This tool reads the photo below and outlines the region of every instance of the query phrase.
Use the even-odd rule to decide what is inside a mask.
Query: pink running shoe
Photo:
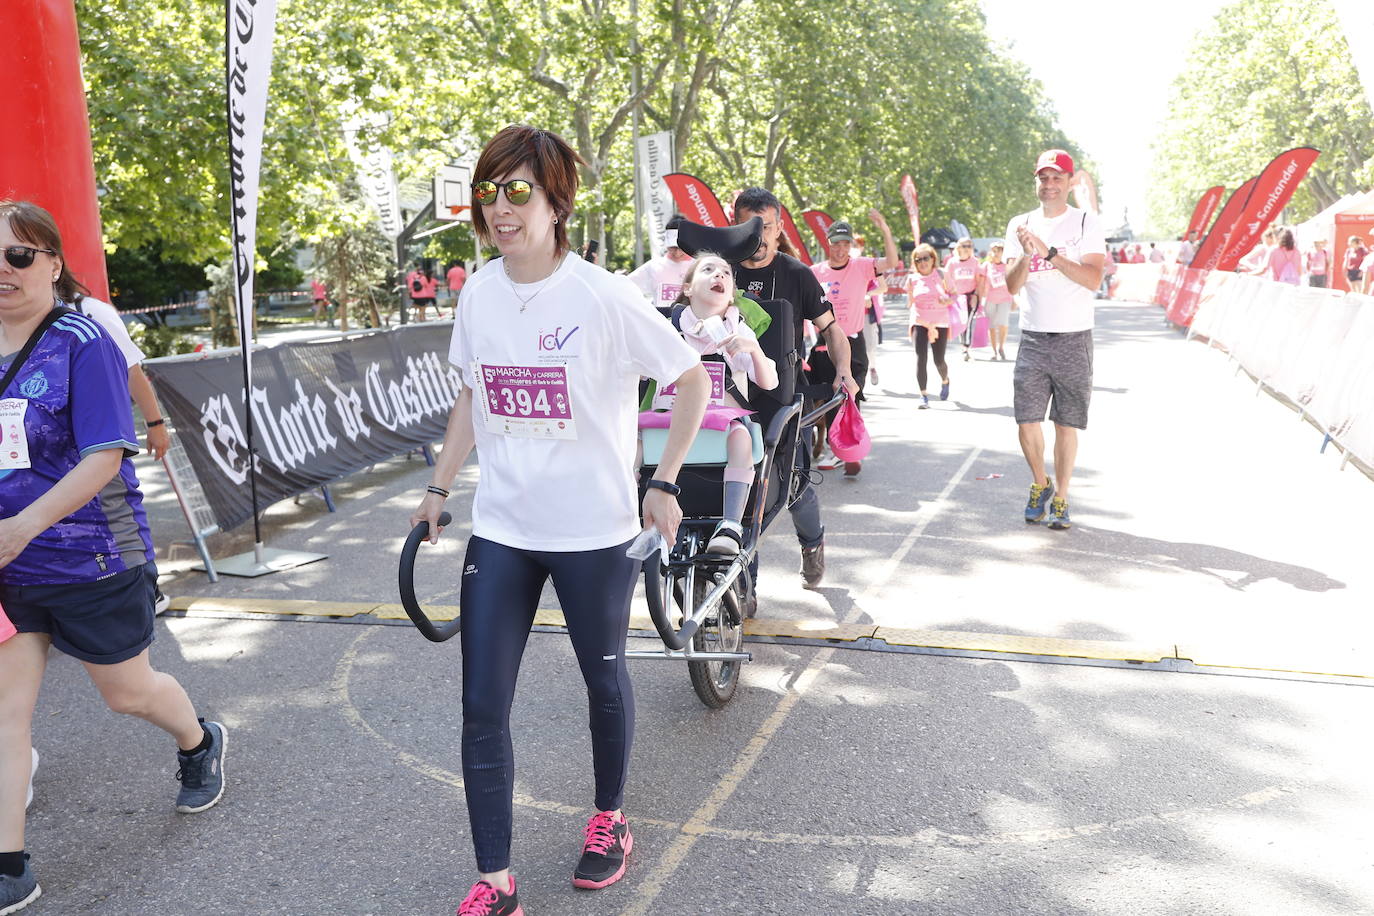
[[[457,909],[457,916],[524,916],[524,912],[518,902],[514,876],[510,878],[509,893],[503,893],[484,880],[477,881]]]
[[[614,883],[624,875],[627,861],[633,842],[631,831],[623,815],[618,816],[610,812],[599,812],[590,818],[586,828],[583,853],[573,876],[573,886],[582,889],[598,889]]]

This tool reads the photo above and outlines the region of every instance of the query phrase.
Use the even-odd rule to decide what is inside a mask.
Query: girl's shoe
[[[584,831],[585,840],[583,853],[574,873],[573,886],[580,889],[598,889],[616,882],[624,875],[628,856],[632,850],[633,839],[625,816],[603,811],[593,815]]]
[[[719,523],[707,545],[707,553],[721,555],[738,555],[742,548],[743,532],[741,524],[729,519],[724,519]]]
[[[918,406],[918,409],[929,409],[930,405],[928,396],[922,393],[921,398],[921,402]]]

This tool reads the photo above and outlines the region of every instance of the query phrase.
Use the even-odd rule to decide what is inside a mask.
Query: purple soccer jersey
[[[118,472],[96,497],[37,536],[15,560],[0,570],[0,580],[8,585],[64,584],[98,580],[155,559],[137,478],[130,457],[138,453],[128,389],[126,362],[116,346],[93,320],[77,312],[61,316],[44,334],[17,375],[0,397],[26,399],[25,425],[31,468],[0,470],[0,517],[14,516],[53,487],[88,454],[118,448],[124,455]],[[0,373],[6,372],[17,353],[0,355]]]

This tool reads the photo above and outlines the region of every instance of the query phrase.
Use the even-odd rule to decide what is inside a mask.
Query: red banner
[[[803,219],[816,237],[823,255],[827,258],[831,255],[827,233],[829,226],[835,221],[822,210],[811,209],[803,212]]]
[[[1206,232],[1225,192],[1224,186],[1214,186],[1203,193],[1196,205],[1183,238],[1189,238],[1195,232],[1201,234]]]
[[[1234,270],[1240,259],[1252,249],[1259,240],[1263,232],[1280,214],[1320,152],[1316,148],[1303,147],[1290,150],[1274,158],[1261,174],[1236,222],[1233,230],[1219,257],[1217,268],[1224,271]]]
[[[807,247],[803,243],[802,238],[790,213],[784,205],[781,214],[781,224],[783,233],[796,251],[796,257],[809,267],[813,262]]]
[[[1258,179],[1256,176],[1248,180],[1233,191],[1207,234],[1198,247],[1190,265],[1200,269],[1208,270],[1216,268],[1222,252]]]
[[[689,220],[710,227],[724,227],[729,225],[724,209],[715,195],[705,183],[689,174],[683,173],[671,173],[663,176],[663,180],[670,191],[678,210]]]
[[[919,209],[917,189],[909,174],[904,174],[900,184],[901,193],[908,213],[914,242],[920,243],[921,235],[919,225]]]
[[[6,51],[0,58],[0,81],[7,89],[3,105],[4,141],[0,143],[0,197],[31,201],[52,213],[62,237],[66,263],[74,275],[98,298],[109,301],[102,233],[75,11],[71,0],[32,0],[17,5],[5,3]]]

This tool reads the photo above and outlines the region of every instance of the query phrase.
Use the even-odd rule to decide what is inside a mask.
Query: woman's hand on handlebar
[[[444,506],[444,499],[437,494],[427,493],[409,520],[412,529],[422,521],[429,523],[429,535],[428,539],[431,544],[437,543],[439,536],[443,529],[438,520]]]
[[[642,506],[642,515],[645,525],[656,527],[659,531],[671,544],[676,543],[677,531],[682,518],[682,511],[676,497],[660,489],[651,488],[646,491]]]

